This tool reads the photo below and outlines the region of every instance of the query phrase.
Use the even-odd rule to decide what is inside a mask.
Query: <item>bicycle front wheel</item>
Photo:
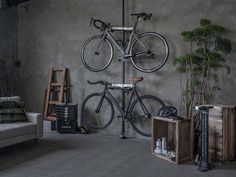
[[[132,54],[131,61],[132,63],[135,68],[142,72],[150,73],[159,70],[166,62],[168,58],[169,54],[169,49],[168,44],[164,37],[157,33],[153,32],[147,32],[138,36],[138,38],[134,40],[134,41],[131,46],[131,56]]]
[[[84,125],[94,129],[103,129],[110,125],[114,117],[114,108],[109,98],[105,96],[104,95],[103,99],[100,93],[95,93],[86,97],[86,98],[83,102],[81,112],[81,121],[82,125]]]
[[[142,135],[150,137],[151,135],[151,118],[152,116],[156,116],[159,109],[165,106],[164,102],[158,98],[154,96],[148,95],[140,96],[141,102],[137,99],[133,102],[130,108],[130,116],[129,114],[131,124],[134,129],[135,130]],[[144,110],[146,107],[147,112],[146,114]],[[145,107],[144,109],[141,103],[142,102]]]
[[[113,57],[113,48],[111,43],[106,37],[105,39],[101,36],[103,35],[95,35],[88,39],[84,44],[82,48],[82,51],[81,60],[84,66],[91,71],[96,72],[102,71],[103,70],[107,68],[111,62]]]

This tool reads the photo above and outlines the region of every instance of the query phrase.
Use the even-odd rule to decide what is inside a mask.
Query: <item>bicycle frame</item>
[[[110,92],[109,90],[128,90],[123,88],[119,88],[109,87],[105,86],[105,88],[103,92],[101,92],[101,98],[99,102],[95,112],[99,112],[105,96],[107,96],[120,113],[122,117],[127,119],[129,118],[128,115],[131,104],[134,96],[136,96],[136,97],[142,108],[146,116],[150,116],[150,115],[147,110],[147,109],[140,98],[140,97],[137,92],[136,87],[134,86],[131,91],[132,92],[129,101],[126,111],[122,109],[122,108],[118,102]]]
[[[136,29],[138,22],[141,19],[137,19],[137,20],[134,25],[134,27],[114,27],[105,29],[105,30],[102,35],[102,39],[98,46],[98,47],[96,51],[99,53],[100,49],[102,48],[102,44],[103,44],[105,39],[108,38],[111,40],[111,41],[117,48],[122,54],[124,58],[132,57],[131,52],[131,46],[133,41],[136,40],[141,44],[145,51],[134,54],[137,56],[141,55],[147,52],[148,51],[144,44],[143,43],[139,38],[138,36],[140,36],[136,33]],[[112,34],[113,31],[131,31],[131,33],[129,37],[128,43],[126,48],[122,48],[124,47],[120,45],[119,44],[115,38]]]

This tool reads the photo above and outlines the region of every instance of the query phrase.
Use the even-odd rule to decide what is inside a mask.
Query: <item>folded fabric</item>
[[[18,96],[13,96],[11,97],[0,97],[0,102],[8,101],[12,101],[19,102],[21,101],[21,98]]]
[[[9,101],[2,101],[4,102],[0,102],[0,108],[24,108],[24,102]]]
[[[24,106],[24,102],[16,101],[6,101],[6,99],[4,99],[5,101],[0,102],[0,123],[5,123],[18,122],[22,122],[27,121],[27,119],[25,113]]]

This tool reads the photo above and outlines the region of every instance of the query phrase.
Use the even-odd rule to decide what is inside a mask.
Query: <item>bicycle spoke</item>
[[[104,39],[99,35],[89,38],[82,47],[82,54],[81,58],[82,62],[86,68],[92,71],[96,72],[101,71],[107,68],[111,62],[113,55],[113,48],[111,43],[108,39]]]
[[[146,53],[146,51],[141,51],[143,52],[138,52],[134,54],[132,54],[133,57],[140,56]]]
[[[101,96],[99,93],[95,93],[88,96],[83,103],[82,108],[82,116],[81,118],[82,120],[88,127],[96,129],[102,129],[107,127],[112,122],[114,114],[114,109],[111,102],[108,98],[104,97],[101,101]]]
[[[135,68],[136,68],[141,71],[146,72],[152,72],[157,70],[161,68],[165,63],[168,57],[169,51],[167,43],[164,38],[160,35],[159,34],[150,32],[151,33],[145,33],[143,34],[132,44],[131,49],[133,55],[132,56],[131,61]],[[145,53],[144,50],[144,45],[145,47]]]
[[[161,100],[153,96],[147,95],[140,97],[140,98],[142,102],[145,107],[146,111],[143,109],[139,101],[137,100],[134,101],[131,107],[131,113],[130,117],[131,123],[134,129],[139,133],[145,136],[150,136],[151,134],[151,117],[155,115],[156,115],[158,110],[165,105]],[[148,111],[147,112],[147,113],[144,112]]]
[[[95,50],[95,55],[99,55],[105,42],[105,40],[101,40],[101,41],[98,46],[96,52]]]

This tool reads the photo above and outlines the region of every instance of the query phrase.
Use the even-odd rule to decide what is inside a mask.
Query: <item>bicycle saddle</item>
[[[128,78],[131,82],[132,81],[138,82],[143,80],[143,77],[130,77]]]
[[[150,19],[152,15],[153,14],[147,14],[144,12],[140,13],[129,14],[132,16],[142,17],[145,21],[147,20],[151,20]]]

